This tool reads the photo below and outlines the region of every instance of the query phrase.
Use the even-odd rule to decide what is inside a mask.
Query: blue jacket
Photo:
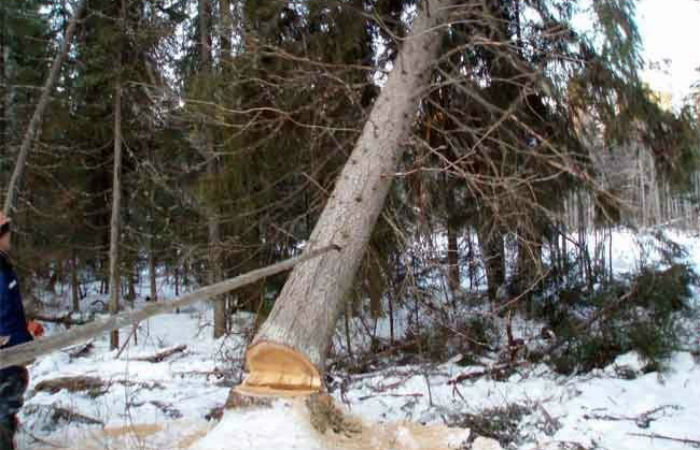
[[[33,339],[27,328],[27,323],[25,315],[17,277],[7,257],[4,253],[0,252],[0,336],[10,336],[9,342],[1,348],[6,348],[27,342]]]

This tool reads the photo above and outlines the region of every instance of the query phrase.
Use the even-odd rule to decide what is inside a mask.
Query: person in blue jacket
[[[6,348],[27,342],[33,339],[28,329],[17,278],[10,261],[8,254],[11,248],[10,237],[11,221],[0,212],[0,349]],[[14,435],[17,430],[17,415],[23,403],[23,396],[28,384],[28,373],[26,368],[22,366],[11,366],[0,370],[0,450],[14,450]]]

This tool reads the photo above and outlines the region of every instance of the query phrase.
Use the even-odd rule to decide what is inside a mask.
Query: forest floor
[[[311,426],[308,409],[300,401],[278,400],[269,408],[245,408],[222,410],[230,389],[242,380],[241,362],[252,318],[240,314],[233,323],[236,332],[223,339],[212,340],[211,311],[205,304],[172,314],[160,315],[141,324],[120,355],[108,349],[107,336],[42,358],[30,366],[30,384],[21,416],[22,430],[18,437],[19,448],[33,449],[56,448],[107,449],[136,448],[248,449],[291,448],[469,448],[468,436],[487,436],[499,440],[505,449],[667,449],[700,448],[700,364],[697,351],[700,345],[697,321],[687,324],[696,340],[684,351],[675,351],[662,372],[642,373],[643,362],[634,352],[619,356],[612,365],[584,374],[563,377],[544,364],[524,364],[509,372],[490,370],[499,363],[484,356],[466,367],[457,357],[441,363],[392,365],[355,374],[333,371],[328,380],[336,404],[359,426],[321,433]],[[640,256],[632,234],[615,234],[615,270],[631,270]],[[688,251],[688,261],[700,274],[700,238],[677,234],[676,238]],[[700,291],[693,286],[693,307],[699,309]],[[126,328],[120,332],[123,342],[132,331]],[[60,332],[60,326],[53,326],[48,333]],[[529,325],[523,321],[516,329],[523,330]],[[95,296],[85,299],[87,305],[95,300]],[[471,373],[460,382],[456,377]]]

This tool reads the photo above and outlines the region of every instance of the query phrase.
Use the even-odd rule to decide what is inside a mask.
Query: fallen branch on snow
[[[481,371],[472,372],[461,374],[452,379],[447,382],[448,385],[452,385],[460,383],[467,380],[479,378],[485,376],[492,376],[500,377],[505,371],[526,363],[526,361],[518,361],[520,362],[507,363],[493,366]]]
[[[393,394],[395,393],[381,393],[377,394],[363,396],[358,398],[359,401],[363,401],[371,398],[383,396],[388,397],[393,397],[397,398],[406,397],[412,397],[414,398],[423,397],[422,393],[395,394]]]
[[[62,421],[69,423],[78,423],[90,425],[96,425],[105,426],[104,422],[98,419],[85,415],[64,407],[55,405],[31,405],[24,408],[25,414],[37,414],[43,412],[48,412],[50,415],[50,420],[56,424]]]
[[[62,316],[55,317],[51,316],[46,316],[38,314],[31,315],[28,317],[29,319],[43,322],[60,324],[65,326],[69,330],[71,326],[82,325],[90,322],[85,320],[79,319],[74,319],[71,312],[67,314]]]
[[[138,361],[144,361],[153,363],[157,363],[162,361],[172,355],[178,353],[183,352],[187,349],[187,345],[182,344],[178,346],[166,349],[155,354],[150,356],[140,357],[135,357],[131,360]]]
[[[69,349],[68,355],[71,360],[74,359],[88,356],[94,348],[94,343],[91,341],[84,345]]]
[[[668,440],[683,443],[700,449],[700,440],[694,440],[682,438],[677,438],[663,435],[656,433],[627,433],[631,436],[642,437],[646,437],[656,439]]]
[[[53,394],[65,389],[71,392],[87,391],[91,390],[100,389],[105,386],[105,382],[99,378],[87,376],[76,376],[74,377],[62,377],[44,380],[37,384],[34,389],[38,392],[48,392]]]
[[[104,380],[97,377],[85,376],[68,376],[44,380],[37,384],[34,389],[38,392],[47,392],[54,394],[64,389],[72,392],[91,391],[96,394],[103,394],[114,384],[119,384],[127,386],[136,386],[136,387],[150,390],[159,389],[163,389],[163,385],[157,382],[138,382],[125,379]]]
[[[667,409],[671,409],[675,410],[682,409],[677,405],[663,405],[653,409],[642,413],[637,416],[613,416],[609,415],[587,414],[583,416],[584,419],[589,420],[598,420],[621,421],[632,421],[640,428],[648,428],[652,421],[659,419],[661,417],[654,417],[654,415]]]

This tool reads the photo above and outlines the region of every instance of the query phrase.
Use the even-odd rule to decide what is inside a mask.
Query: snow
[[[80,346],[43,357],[29,367],[31,378],[24,409],[20,415],[23,431],[19,436],[20,448],[37,449],[53,445],[76,448],[97,448],[288,449],[354,448],[346,441],[335,441],[311,428],[307,410],[299,400],[277,400],[270,409],[254,408],[227,410],[220,421],[206,419],[213,409],[222,408],[230,389],[241,380],[243,355],[254,317],[242,314],[234,318],[234,332],[228,338],[212,339],[212,311],[204,304],[180,312],[158,316],[139,324],[136,344],[132,338],[119,358],[108,347],[107,335],[93,341],[91,352],[82,358],[68,355]],[[505,379],[485,375],[458,383],[451,383],[459,374],[481,372],[497,364],[496,355],[479,358],[478,365],[460,367],[460,356],[452,355],[445,363],[389,365],[368,373],[352,374],[332,371],[331,395],[347,414],[363,422],[366,448],[427,448],[438,448],[438,438],[445,448],[460,447],[470,434],[468,430],[443,426],[458,417],[516,405],[526,411],[517,427],[520,449],[576,448],[574,443],[584,448],[635,449],[668,449],[691,448],[680,442],[651,436],[658,435],[680,439],[700,440],[700,363],[690,351],[700,348],[696,322],[690,325],[695,340],[686,348],[673,354],[664,373],[643,373],[644,364],[634,352],[619,356],[611,366],[582,375],[562,377],[543,364],[523,366]],[[613,231],[613,265],[618,275],[639,269],[640,259],[651,264],[661,259],[651,234],[617,230]],[[36,392],[39,382],[63,376],[95,376],[109,383],[101,392]],[[664,229],[664,233],[687,249],[686,261],[700,273],[700,237]],[[58,406],[101,421],[104,426],[54,420],[48,411]],[[184,343],[188,348],[157,363],[135,360]],[[369,347],[363,323],[351,322],[355,350]],[[531,333],[540,326],[516,317],[513,323],[514,333]],[[396,336],[404,334],[411,307],[397,311]],[[382,317],[370,324],[380,337],[388,338],[388,322]],[[343,323],[334,342],[336,356],[345,352]],[[174,290],[160,277],[164,297],[174,297]],[[83,304],[88,305],[101,297],[93,291]],[[700,307],[700,292],[694,287],[694,307]],[[132,330],[122,329],[120,335],[124,340]],[[494,442],[479,441],[484,449]],[[49,333],[61,331],[56,327],[49,327]],[[138,298],[135,307],[140,307],[144,299]]]
[[[155,317],[141,324],[138,333],[138,346],[131,341],[119,359],[115,359],[117,351],[109,351],[107,335],[91,343],[94,347],[88,357],[71,359],[67,351],[57,352],[44,358],[30,366],[30,385],[20,419],[28,433],[39,435],[51,442],[62,442],[86,426],[75,425],[55,427],[47,417],[26,416],[35,407],[56,406],[66,408],[103,422],[106,428],[130,427],[134,424],[167,425],[175,419],[192,427],[195,423],[199,429],[207,425],[205,417],[214,408],[222,406],[230,388],[239,378],[230,380],[225,376],[229,371],[240,377],[240,367],[244,343],[238,336],[216,340],[211,339],[210,310],[203,308],[190,313],[168,314]],[[99,395],[83,392],[72,393],[64,389],[56,393],[36,392],[32,389],[42,381],[65,376],[95,376],[110,383],[105,392]],[[166,348],[181,344],[187,344],[185,352],[173,355],[160,363],[133,360],[138,357],[152,355]],[[123,340],[131,330],[125,328],[119,332]],[[24,436],[28,448],[32,445],[30,437]]]
[[[557,375],[544,366],[534,366],[512,376],[506,381],[498,381],[484,377],[452,386],[447,381],[466,370],[456,365],[441,366],[438,371],[429,375],[430,387],[428,392],[426,377],[421,374],[411,375],[395,388],[383,388],[402,379],[400,374],[378,373],[371,378],[362,378],[350,384],[344,396],[337,396],[339,403],[344,397],[353,413],[378,421],[398,418],[420,422],[436,423],[442,420],[441,415],[454,415],[460,413],[477,413],[487,409],[515,404],[524,405],[533,410],[532,428],[525,431],[531,442],[521,448],[534,449],[551,442],[578,442],[588,448],[598,444],[604,448],[625,449],[653,448],[658,449],[678,448],[678,443],[635,436],[634,433],[655,433],[682,438],[699,439],[697,421],[700,414],[700,367],[689,353],[675,353],[670,364],[671,370],[665,374],[650,373],[631,380],[621,379],[616,375],[615,364],[638,364],[636,354],[623,355],[612,365],[597,373],[569,378]],[[657,408],[663,408],[653,415],[646,429],[635,424],[634,418]],[[547,421],[559,423],[556,433],[549,435],[545,426]],[[407,368],[406,373],[417,373],[416,368]],[[626,419],[604,419],[607,417]]]
[[[235,443],[237,448],[254,450],[283,449],[306,449],[311,450],[322,449],[317,434],[311,426],[307,416],[303,415],[293,402],[287,401],[277,401],[271,409],[235,410],[227,411],[220,424],[191,448],[195,450],[227,450],[231,448],[231,444]]]

